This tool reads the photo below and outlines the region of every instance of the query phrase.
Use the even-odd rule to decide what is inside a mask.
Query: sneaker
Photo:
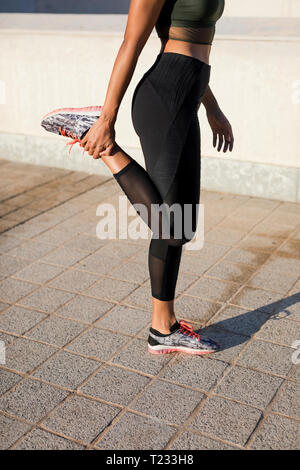
[[[67,143],[70,147],[69,154],[74,144],[81,141],[90,128],[97,120],[101,114],[102,106],[88,106],[90,107],[74,108],[63,108],[55,110],[47,114],[42,118],[41,125],[46,131],[72,138],[72,142]]]
[[[150,327],[150,331],[148,339],[148,351],[153,354],[165,354],[173,352],[184,352],[190,354],[200,355],[212,353],[220,349],[220,345],[214,341],[208,338],[204,338],[194,331],[192,325],[182,320],[178,321],[170,328],[171,334],[162,334],[158,331]]]

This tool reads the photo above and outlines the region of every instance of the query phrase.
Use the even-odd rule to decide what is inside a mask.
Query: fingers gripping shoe
[[[76,108],[63,108],[55,110],[47,114],[42,118],[41,125],[46,131],[72,138],[72,142],[67,143],[70,147],[69,154],[74,144],[80,143],[84,136],[90,128],[97,120],[101,114],[102,106],[88,106],[90,107]]]
[[[150,330],[148,340],[148,351],[153,354],[164,354],[174,352],[183,352],[197,355],[210,354],[220,349],[220,345],[209,338],[200,337],[200,335],[194,331],[192,325],[191,325],[181,320],[175,323],[170,329],[171,333],[166,335],[161,334],[160,332],[152,328]]]

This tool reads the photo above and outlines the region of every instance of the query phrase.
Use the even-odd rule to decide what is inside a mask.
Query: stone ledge
[[[292,202],[300,202],[300,168],[266,164],[254,162],[220,158],[202,155],[202,176],[201,187],[206,190],[225,192]],[[38,136],[28,136],[16,134],[0,133],[0,158],[18,162],[24,162],[78,171],[84,171],[92,174],[111,175],[102,162],[82,157],[82,149],[74,147],[72,151],[72,159],[69,155],[65,145],[65,140]],[[124,150],[127,152],[141,164],[143,164],[143,156],[140,148],[123,146]]]
[[[128,15],[120,14],[61,14],[1,13],[0,16],[0,32],[29,32],[38,31],[44,34],[48,34],[61,32],[65,33],[90,33],[104,35],[118,35],[123,36],[125,29]],[[236,38],[240,40],[248,38],[261,40],[262,39],[280,40],[285,39],[300,40],[300,18],[264,18],[222,17],[217,24],[216,31],[216,39],[231,38]],[[154,28],[151,35],[156,36],[156,32]]]

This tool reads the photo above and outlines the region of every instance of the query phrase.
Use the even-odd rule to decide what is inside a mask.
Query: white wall
[[[10,22],[0,14],[0,80],[6,85],[6,104],[0,104],[0,158],[8,158],[96,172],[105,172],[104,166],[81,160],[81,153],[74,148],[72,158],[68,157],[63,145],[64,139],[47,133],[40,126],[41,117],[52,109],[67,106],[84,106],[103,103],[114,60],[122,40],[127,15],[12,15]],[[242,191],[268,196],[270,192],[264,192],[265,179],[256,178],[257,192],[244,169],[251,164],[259,176],[260,169],[268,178],[270,188],[274,180],[281,198],[292,200],[299,197],[297,192],[300,181],[299,139],[300,133],[300,40],[293,34],[288,38],[282,33],[275,37],[267,32],[264,37],[251,34],[251,28],[247,28],[247,35],[223,33],[220,27],[211,52],[211,86],[222,108],[232,123],[235,136],[235,148],[231,154],[218,153],[213,147],[211,133],[202,106],[199,112],[202,137],[202,154],[208,165],[217,160],[219,168],[232,163],[235,169],[236,182],[226,182],[225,171],[212,179],[207,173],[210,189]],[[160,48],[160,41],[153,32],[140,57],[132,80],[121,105],[116,126],[117,140],[126,150],[131,152],[142,161],[139,141],[132,126],[130,113],[132,94],[137,83],[144,73],[153,63]],[[287,180],[280,177],[278,183],[278,173],[287,172],[289,176]],[[296,29],[298,19],[292,25]]]
[[[300,18],[300,0],[229,0],[225,0],[226,7],[224,13],[225,16],[242,17],[289,17]]]

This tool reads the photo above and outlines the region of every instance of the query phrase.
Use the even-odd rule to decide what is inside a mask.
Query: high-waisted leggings
[[[134,160],[114,176],[132,204],[143,204],[151,212],[151,208],[163,204],[171,205],[178,204],[182,210],[182,220],[189,223],[192,229],[191,233],[195,233],[197,222],[197,212],[200,195],[200,161],[201,157],[200,130],[197,112],[209,82],[211,66],[194,57],[172,52],[163,52],[158,55],[154,63],[139,81],[133,95],[131,112],[134,129],[139,137],[145,161],[146,170]],[[152,296],[163,301],[170,301],[174,298],[183,244],[191,240],[192,236],[185,236],[185,231],[181,237],[175,236],[171,225],[168,237],[160,235],[153,236],[149,248],[149,267]],[[143,218],[152,230],[150,217]],[[185,214],[187,206],[190,210]],[[168,222],[172,225],[171,217]]]

